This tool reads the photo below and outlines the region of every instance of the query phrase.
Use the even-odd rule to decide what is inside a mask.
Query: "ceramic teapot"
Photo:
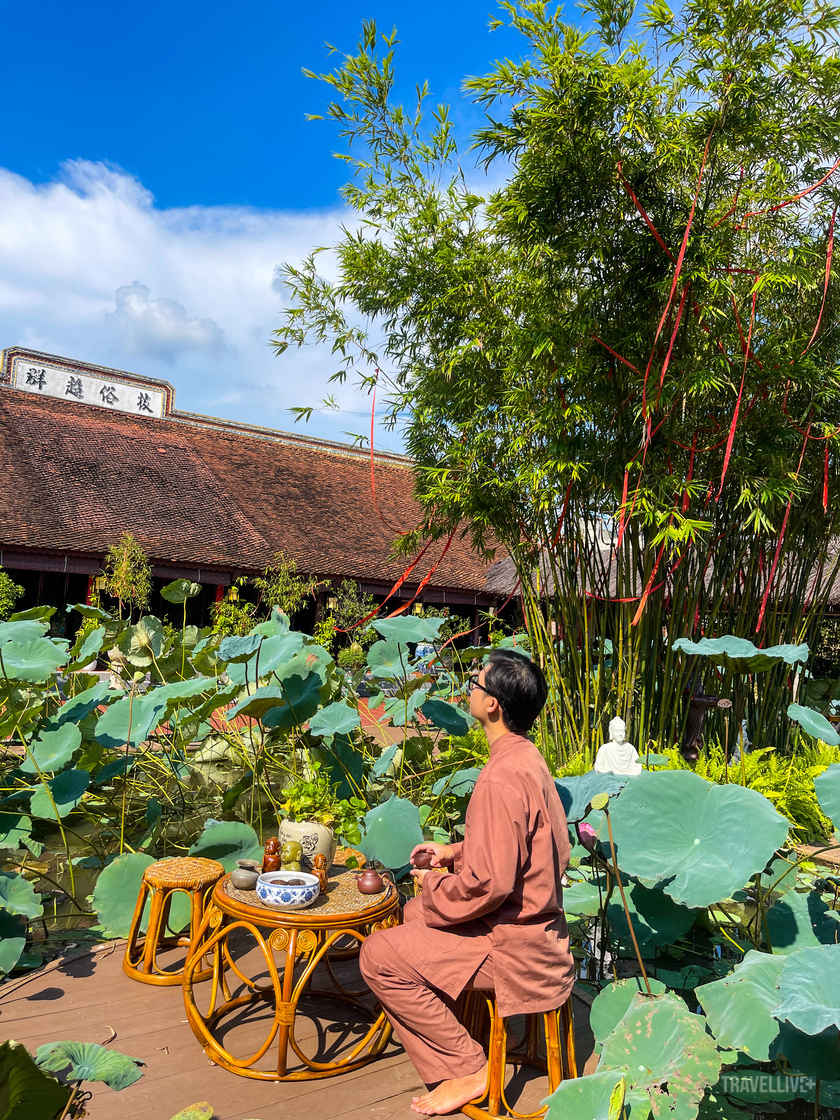
[[[430,869],[432,867],[433,853],[427,850],[420,850],[413,856],[412,864],[415,869],[422,870]]]
[[[387,871],[380,874],[372,868],[368,868],[357,875],[357,886],[360,893],[365,894],[375,894],[381,892],[386,886],[391,884],[391,880],[390,875]]]

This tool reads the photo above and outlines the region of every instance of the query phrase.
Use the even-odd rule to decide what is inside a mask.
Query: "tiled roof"
[[[371,497],[369,458],[348,447],[175,413],[165,418],[140,417],[0,386],[0,466],[4,480],[0,501],[0,548],[35,549],[101,556],[127,531],[133,533],[149,556],[159,564],[251,571],[263,569],[280,549],[296,561],[301,571],[322,576],[350,577],[362,581],[394,582],[402,573],[407,563],[388,559],[395,535],[378,518]],[[421,516],[412,496],[413,476],[407,459],[383,455],[376,462],[377,501],[386,521],[400,531],[416,527]],[[456,538],[429,586],[481,592],[487,565]],[[412,574],[412,584],[424,576],[443,547],[435,543]]]

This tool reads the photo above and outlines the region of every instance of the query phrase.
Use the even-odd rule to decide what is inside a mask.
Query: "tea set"
[[[312,905],[321,893],[326,891],[327,879],[326,858],[321,855],[315,857],[311,873],[301,869],[302,853],[301,846],[295,842],[281,842],[274,836],[267,841],[262,862],[250,859],[237,859],[237,868],[231,873],[230,882],[234,888],[245,891],[254,890],[261,903],[266,907],[283,910],[302,909]],[[394,885],[393,879],[388,871],[379,872],[370,866],[355,873],[357,890],[363,895],[375,895]],[[413,865],[418,868],[430,867],[431,853],[421,851],[416,854]]]

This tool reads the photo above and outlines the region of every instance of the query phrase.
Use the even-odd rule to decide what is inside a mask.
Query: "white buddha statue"
[[[594,765],[594,770],[600,772],[609,772],[634,776],[640,774],[642,770],[638,754],[633,744],[626,741],[626,723],[619,717],[615,717],[609,724],[610,741],[599,748]]]

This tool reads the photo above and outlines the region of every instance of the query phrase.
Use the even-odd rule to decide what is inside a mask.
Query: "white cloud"
[[[115,315],[123,340],[125,352],[130,355],[157,358],[170,362],[183,352],[192,350],[209,354],[217,354],[225,350],[224,331],[211,319],[190,318],[185,309],[178,301],[167,299],[150,299],[150,289],[138,281],[117,289]]]
[[[285,429],[294,427],[288,407],[317,404],[327,390],[326,379],[337,368],[326,347],[289,351],[278,359],[269,346],[270,334],[279,324],[283,295],[274,284],[276,267],[284,261],[298,261],[316,246],[331,243],[345,214],[340,210],[295,212],[260,211],[242,207],[159,208],[143,185],[120,168],[79,160],[64,165],[60,181],[37,185],[0,167],[0,345],[20,345],[172,381],[178,408]],[[364,430],[367,401],[348,386],[329,387],[348,414],[317,413],[305,431],[341,440],[343,430]],[[396,434],[383,435],[379,445],[396,447]]]

